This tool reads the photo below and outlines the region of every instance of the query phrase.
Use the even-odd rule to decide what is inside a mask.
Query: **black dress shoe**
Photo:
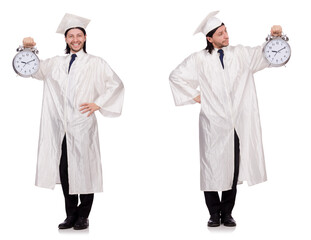
[[[220,214],[218,213],[214,213],[216,214],[212,214],[209,220],[207,225],[209,226],[207,227],[216,227],[220,226]]]
[[[234,227],[236,226],[236,222],[231,215],[232,214],[225,214],[221,216],[221,223],[225,224],[224,225],[224,226],[229,227]]]
[[[88,218],[83,217],[79,217],[75,223],[74,225],[74,229],[77,230],[81,230],[85,229],[89,227],[89,222]]]
[[[77,217],[75,216],[68,216],[64,221],[63,223],[59,224],[58,228],[61,229],[68,229],[73,227],[77,219]]]

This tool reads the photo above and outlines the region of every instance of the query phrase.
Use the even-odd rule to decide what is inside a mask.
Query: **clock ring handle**
[[[288,39],[287,35],[282,35],[282,37],[281,38],[286,41],[289,41],[289,37]]]
[[[18,52],[22,51],[23,49],[24,51],[24,48],[21,44],[16,50]]]
[[[266,38],[266,40],[267,42],[275,38],[278,38],[276,37],[275,37],[269,34]],[[289,41],[289,38],[286,36],[288,35],[282,34],[281,38],[285,41]]]
[[[39,52],[36,47],[32,47],[27,49],[30,49],[30,51],[31,51],[36,54],[40,53]],[[16,50],[18,52],[20,52],[24,50],[25,49],[26,49],[24,46],[20,45]]]

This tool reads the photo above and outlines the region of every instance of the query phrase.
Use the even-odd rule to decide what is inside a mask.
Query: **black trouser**
[[[60,161],[59,169],[60,173],[60,178],[64,196],[65,200],[65,205],[67,217],[69,216],[73,216],[82,217],[88,218],[92,205],[94,197],[94,194],[80,194],[80,204],[78,207],[78,196],[77,194],[73,195],[69,194],[68,172],[67,150],[66,140],[66,136],[65,135],[62,144],[62,153]]]
[[[237,191],[237,187],[236,189],[238,178],[239,172],[240,152],[239,143],[239,139],[236,133],[236,131],[234,131],[234,175],[232,189],[227,191],[223,191],[222,193],[221,202],[217,191],[206,191],[204,192],[205,200],[207,206],[210,213],[210,215],[217,213],[221,213],[222,215],[227,214],[231,214],[232,211],[235,204],[235,202]]]

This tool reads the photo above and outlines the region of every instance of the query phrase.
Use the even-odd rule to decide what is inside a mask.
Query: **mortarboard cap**
[[[84,29],[86,28],[90,21],[91,20],[81,17],[71,14],[66,13],[60,23],[57,29],[56,33],[65,34],[66,30],[76,27],[80,27]]]
[[[222,22],[217,18],[214,16],[216,15],[220,12],[219,11],[215,11],[210,13],[203,19],[203,20],[201,23],[197,28],[194,33],[195,34],[201,32],[205,35],[206,35],[212,30],[220,26],[221,26]]]

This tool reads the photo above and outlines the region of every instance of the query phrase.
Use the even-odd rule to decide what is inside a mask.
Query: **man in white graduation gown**
[[[170,84],[175,102],[177,106],[195,103],[201,103],[201,110],[199,120],[200,154],[200,181],[201,189],[204,193],[207,206],[211,216],[207,226],[213,227],[218,226],[222,223],[226,226],[237,226],[231,214],[234,206],[236,195],[236,186],[238,182],[247,181],[250,186],[267,180],[262,142],[260,120],[256,93],[253,75],[256,72],[265,68],[269,65],[263,55],[262,46],[255,47],[229,46],[229,38],[224,24],[214,16],[219,12],[212,12],[204,19],[195,32],[202,32],[207,37],[207,45],[206,49],[192,54],[183,61],[170,75]],[[283,29],[279,26],[273,26],[270,33],[275,36],[281,35]],[[218,191],[222,191],[222,199],[219,198]]]
[[[40,62],[40,69],[33,77],[44,81],[42,109],[36,179],[36,186],[53,189],[56,184],[61,182],[65,199],[65,204],[67,217],[65,221],[59,225],[60,230],[73,227],[77,230],[88,228],[88,218],[93,201],[94,193],[103,191],[102,172],[99,141],[96,117],[94,112],[98,110],[103,115],[109,117],[118,117],[121,113],[124,94],[124,88],[120,79],[103,59],[86,53],[86,34],[85,29],[90,20],[71,14],[65,14],[56,32],[65,35],[67,56],[57,56]],[[35,45],[33,38],[26,38],[22,41],[25,47],[31,47]],[[80,194],[80,204],[78,207],[78,198]]]

